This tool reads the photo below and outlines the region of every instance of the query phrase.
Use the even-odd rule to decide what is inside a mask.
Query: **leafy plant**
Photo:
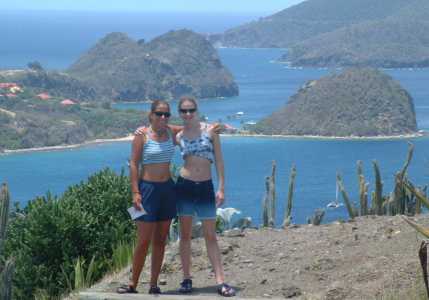
[[[50,194],[31,200],[25,208],[17,210],[17,214],[25,217],[15,217],[11,220],[6,245],[6,254],[16,256],[16,272],[14,278],[14,296],[19,299],[29,299],[38,290],[44,290],[51,296],[58,296],[76,286],[80,287],[100,278],[111,269],[114,249],[113,245],[118,245],[121,241],[125,242],[134,240],[134,227],[126,211],[131,199],[131,194],[129,184],[129,178],[122,173],[118,175],[108,168],[89,177],[88,181],[69,187],[61,197],[56,197]],[[93,261],[87,266],[82,261]],[[72,281],[70,275],[63,274],[75,274]]]
[[[3,184],[0,191],[0,299],[4,300],[8,300],[12,298],[12,277],[14,270],[14,263],[12,258],[7,259],[4,255],[4,244],[6,236],[6,227],[8,222],[10,199],[10,197],[7,185]]]

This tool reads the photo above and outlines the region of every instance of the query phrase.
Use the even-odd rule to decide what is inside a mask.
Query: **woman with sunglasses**
[[[200,123],[200,118],[198,117],[196,100],[190,97],[181,97],[178,106],[180,116],[184,122],[183,130],[176,135],[176,141],[179,145],[184,162],[184,166],[180,169],[180,175],[176,183],[177,199],[177,208],[180,221],[180,254],[184,278],[179,289],[181,293],[192,293],[192,283],[190,271],[191,267],[191,246],[192,218],[196,215],[202,222],[203,230],[208,256],[213,268],[218,286],[218,293],[223,296],[228,297],[235,295],[235,290],[224,282],[224,273],[216,233],[216,210],[224,201],[224,165],[219,136],[215,131],[204,123]],[[212,180],[211,165],[214,161],[218,180],[218,187],[215,194]]]
[[[151,267],[151,274],[149,294],[161,294],[157,283],[163,260],[166,240],[172,218],[176,218],[176,204],[174,188],[174,183],[171,178],[170,169],[170,163],[175,150],[174,133],[168,128],[168,122],[170,115],[170,108],[168,103],[161,100],[153,101],[149,115],[150,126],[144,134],[136,135],[133,140],[130,164],[130,175],[133,205],[136,210],[144,210],[145,214],[136,219],[137,229],[137,243],[134,253],[132,267],[132,277],[130,283],[117,288],[117,293],[137,293],[137,287],[141,271],[144,266],[150,243],[152,244]],[[142,169],[138,168],[142,161]]]

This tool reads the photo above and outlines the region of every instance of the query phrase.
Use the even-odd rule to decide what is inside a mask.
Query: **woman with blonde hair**
[[[180,293],[192,293],[192,281],[190,272],[191,266],[191,242],[192,220],[195,215],[202,221],[203,230],[208,256],[213,268],[218,286],[218,293],[223,296],[228,297],[235,295],[235,290],[225,282],[222,262],[216,235],[216,208],[222,205],[224,201],[224,187],[225,183],[224,172],[224,165],[219,136],[213,128],[204,123],[200,123],[196,99],[189,97],[181,97],[178,106],[179,113],[184,123],[183,130],[176,135],[176,141],[180,147],[182,156],[184,160],[184,164],[180,171],[180,175],[176,183],[177,199],[177,207],[180,223],[180,254],[184,278],[179,289]],[[215,163],[218,185],[216,193],[214,191],[211,172],[211,163]]]

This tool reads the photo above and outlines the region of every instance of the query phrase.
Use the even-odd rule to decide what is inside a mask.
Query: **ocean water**
[[[162,12],[156,13],[134,12],[92,12],[60,11],[0,11],[0,25],[2,36],[0,47],[0,69],[24,68],[28,62],[37,60],[45,67],[51,69],[65,69],[78,59],[81,54],[94,46],[97,40],[112,32],[125,32],[132,38],[149,40],[170,30],[189,29],[204,34],[221,32],[230,27],[257,19],[255,15],[194,13],[174,13]]]
[[[223,137],[222,144],[226,166],[226,206],[232,206],[242,211],[242,216],[251,216],[257,225],[261,219],[261,202],[264,195],[264,177],[270,174],[272,160],[277,162],[277,180],[278,222],[281,222],[286,198],[289,172],[292,165],[296,166],[297,172],[292,221],[303,224],[316,208],[326,208],[326,204],[335,199],[335,177],[337,171],[343,175],[345,185],[352,199],[357,200],[356,160],[363,160],[365,175],[373,188],[373,177],[372,160],[376,159],[380,165],[386,195],[392,190],[394,173],[401,168],[407,154],[408,140],[415,145],[414,157],[408,173],[416,185],[428,184],[429,174],[429,138],[378,140],[315,140],[299,138]],[[15,14],[0,12],[0,27],[6,23],[10,32],[16,33],[15,37],[5,36],[8,43],[0,45],[0,68],[23,67],[27,61],[37,59],[52,69],[63,69],[72,63],[82,51],[88,48],[100,37],[109,31],[124,31],[137,38],[150,38],[171,28],[180,28],[186,20],[187,27],[206,32],[221,31],[227,22],[215,22],[220,17],[205,17],[207,22],[202,22],[201,16],[179,16],[162,19],[160,15],[139,21],[139,17],[121,17],[116,28],[108,15],[93,16],[88,20],[83,14],[54,14],[41,21],[40,15],[23,12],[26,18],[17,18]],[[240,88],[240,95],[232,98],[200,99],[200,111],[212,121],[222,120],[236,126],[261,119],[286,103],[288,99],[306,80],[315,79],[336,70],[304,68],[292,69],[274,62],[285,50],[279,49],[218,49],[223,62],[233,74]],[[67,186],[83,181],[91,174],[107,166],[119,172],[127,169],[126,163],[131,148],[128,141],[93,145],[58,151],[23,153],[0,156],[0,181],[9,183],[13,200],[25,204],[28,200],[50,191],[60,195]],[[419,129],[429,130],[429,91],[427,87],[428,69],[383,70],[392,76],[406,88],[414,99]],[[347,219],[346,208],[326,209],[325,222],[340,218]],[[146,109],[148,104],[116,104],[118,108]],[[230,23],[241,23],[246,17],[225,16]],[[240,118],[228,118],[240,111],[244,113]],[[181,165],[181,158],[176,154],[175,163]]]

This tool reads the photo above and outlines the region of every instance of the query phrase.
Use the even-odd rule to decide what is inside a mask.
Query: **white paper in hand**
[[[143,208],[140,210],[135,209],[135,208],[136,207],[132,206],[127,209],[127,210],[130,215],[131,219],[134,220],[140,217],[141,216],[146,215],[147,213]]]

